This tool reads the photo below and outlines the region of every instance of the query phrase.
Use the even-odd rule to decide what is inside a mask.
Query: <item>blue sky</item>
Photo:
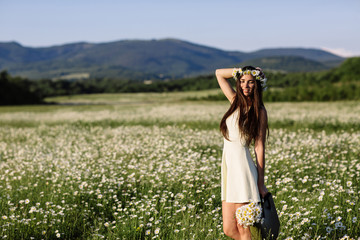
[[[0,0],[0,42],[11,41],[16,41],[25,46],[49,46],[82,41],[95,43],[129,39],[151,39],[176,38],[225,50],[252,51],[264,48],[289,47],[322,48],[344,56],[360,56],[360,0],[303,0],[299,1],[283,0],[276,1],[264,0],[243,1],[227,0],[218,1],[212,0],[166,0],[97,0]]]

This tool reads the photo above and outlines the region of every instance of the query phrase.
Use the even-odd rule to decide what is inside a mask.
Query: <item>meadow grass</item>
[[[220,119],[229,106],[228,102],[184,101],[192,95],[205,95],[209,92],[168,94],[125,94],[74,96],[73,100],[65,98],[48,99],[49,102],[60,101],[62,105],[0,107],[0,236],[5,239],[229,239],[223,234],[222,227],[220,188],[220,172],[223,139],[218,129]],[[313,103],[270,103],[266,105],[270,122],[270,136],[267,143],[266,160],[266,185],[273,194],[281,222],[281,231],[279,239],[356,239],[360,237],[359,173],[360,169],[360,130],[359,126],[360,104],[355,102]]]

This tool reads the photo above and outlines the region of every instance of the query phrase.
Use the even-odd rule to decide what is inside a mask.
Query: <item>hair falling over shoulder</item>
[[[256,140],[259,135],[260,117],[260,111],[264,106],[262,98],[262,87],[260,81],[256,80],[254,92],[251,96],[247,97],[243,94],[242,90],[239,77],[236,81],[236,94],[232,103],[230,107],[223,117],[220,123],[220,130],[225,138],[229,141],[228,128],[227,130],[226,120],[233,112],[239,109],[239,115],[238,124],[240,132],[244,137],[248,146],[254,141]],[[254,70],[255,68],[251,66],[246,66],[242,69],[247,70]]]

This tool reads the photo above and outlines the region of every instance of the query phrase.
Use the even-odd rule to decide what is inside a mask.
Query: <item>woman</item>
[[[223,229],[225,234],[234,239],[251,239],[250,227],[245,227],[238,223],[235,214],[238,208],[251,202],[257,203],[261,201],[260,195],[264,197],[268,191],[264,184],[265,152],[265,141],[268,129],[267,113],[262,100],[262,92],[265,88],[266,80],[264,73],[260,68],[255,68],[251,66],[246,66],[241,69],[216,69],[216,76],[219,84],[223,92],[232,105],[223,117],[220,124],[220,128],[224,138],[224,143],[221,172],[221,189],[223,224]],[[254,142],[256,161],[256,167],[253,160],[252,161],[248,146]],[[236,80],[236,91],[232,88],[227,79],[232,78],[233,76]]]

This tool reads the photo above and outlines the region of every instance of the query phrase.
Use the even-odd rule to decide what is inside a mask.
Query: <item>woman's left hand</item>
[[[268,191],[265,185],[263,184],[259,184],[258,186],[259,192],[262,198],[266,197],[265,196],[268,192]]]

